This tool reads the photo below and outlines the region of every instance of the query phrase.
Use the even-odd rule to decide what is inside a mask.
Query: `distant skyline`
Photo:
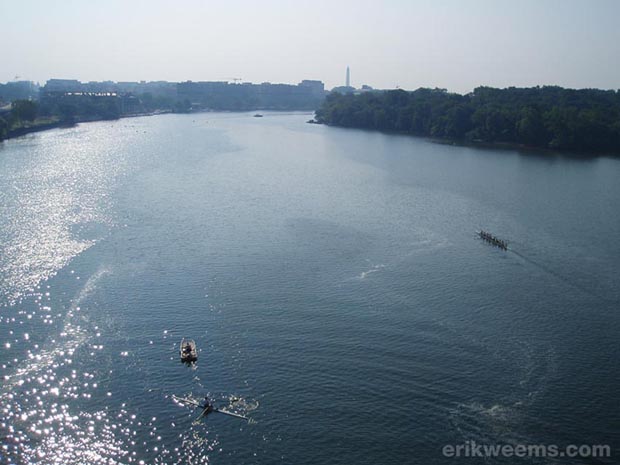
[[[216,0],[84,1],[0,0],[1,27],[0,82],[12,81],[14,77],[43,83],[49,78],[125,81],[205,81],[241,79],[250,82],[297,83],[304,79],[322,80],[328,89],[345,84],[345,69],[350,65],[352,86],[360,88],[364,83],[376,88],[440,87],[463,94],[482,84],[496,87],[550,85],[578,88],[590,87],[620,89],[620,28],[616,27],[620,12],[620,0],[527,0],[517,1],[498,0],[440,1],[422,0],[350,1]]]

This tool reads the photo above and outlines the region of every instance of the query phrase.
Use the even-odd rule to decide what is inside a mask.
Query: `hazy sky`
[[[0,0],[0,82],[10,81],[15,77],[43,82],[50,78],[127,81],[132,80],[225,80],[238,77],[246,81],[296,83],[303,79],[322,79],[328,88],[344,84],[346,66],[350,64],[352,86],[367,84],[379,88],[441,87],[465,93],[482,84],[501,87],[556,84],[568,87],[620,88],[620,0],[419,0],[345,1],[215,0],[87,0]]]

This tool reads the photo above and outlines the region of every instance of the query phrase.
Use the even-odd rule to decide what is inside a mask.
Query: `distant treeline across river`
[[[479,87],[467,95],[450,93],[443,89],[422,88],[411,92],[395,90],[357,94],[330,94],[316,113],[317,122],[337,126],[401,132],[421,136],[464,142],[499,143],[520,145],[540,148],[595,152],[620,153],[620,93],[612,90],[583,89],[579,90],[567,89],[555,86],[498,89],[487,87]]]

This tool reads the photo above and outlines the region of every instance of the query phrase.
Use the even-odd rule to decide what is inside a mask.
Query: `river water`
[[[617,358],[620,350],[620,159],[448,146],[410,137],[305,124],[311,115],[267,113],[260,119],[244,113],[208,113],[137,118],[87,124],[30,135],[0,143],[0,463],[81,464],[190,464],[616,463],[620,440],[620,365]],[[483,444],[607,444],[617,456],[605,459],[447,458],[442,449],[470,441]],[[250,422],[214,413],[195,423],[199,411],[173,401],[172,395],[210,398],[217,406],[249,416]],[[182,337],[194,338],[200,351],[197,364],[189,368],[178,361],[178,345]],[[481,227],[509,241],[508,252],[492,247],[475,236]]]

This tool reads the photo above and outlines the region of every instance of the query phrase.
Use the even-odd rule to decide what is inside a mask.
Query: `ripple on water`
[[[15,156],[3,159],[0,181],[0,269],[0,295],[9,303],[13,303],[68,264],[71,259],[91,247],[113,223],[108,212],[110,205],[110,193],[125,165],[122,147],[123,137],[106,140],[96,137],[70,141],[64,138],[68,130],[46,133],[39,136],[34,144],[27,144],[21,140],[11,141],[16,145]],[[86,229],[78,225],[91,225]]]
[[[102,329],[90,321],[90,299],[104,278],[112,272],[107,268],[101,268],[83,283],[67,311],[56,311],[53,304],[46,304],[51,292],[35,293],[22,300],[24,308],[37,310],[19,310],[17,316],[2,322],[13,328],[8,332],[17,340],[5,343],[4,351],[13,351],[15,358],[2,365],[3,382],[0,391],[0,434],[3,438],[2,453],[8,460],[17,463],[69,464],[74,463],[104,464],[139,463],[160,464],[209,463],[210,452],[217,450],[218,440],[205,423],[192,423],[197,413],[186,409],[170,413],[170,409],[159,418],[147,414],[140,399],[125,399],[123,391],[116,389],[110,390],[109,380],[118,368],[118,357],[122,357],[117,348],[103,343]],[[38,323],[44,326],[48,315],[53,315],[58,325],[52,336],[31,345],[31,334],[20,331],[20,323],[33,314],[40,317]],[[234,398],[234,406],[237,411],[248,412],[256,406],[242,398]],[[170,403],[159,390],[151,390],[147,403],[155,401],[163,406]],[[18,358],[23,346],[26,358]],[[167,338],[167,331],[161,339]]]

